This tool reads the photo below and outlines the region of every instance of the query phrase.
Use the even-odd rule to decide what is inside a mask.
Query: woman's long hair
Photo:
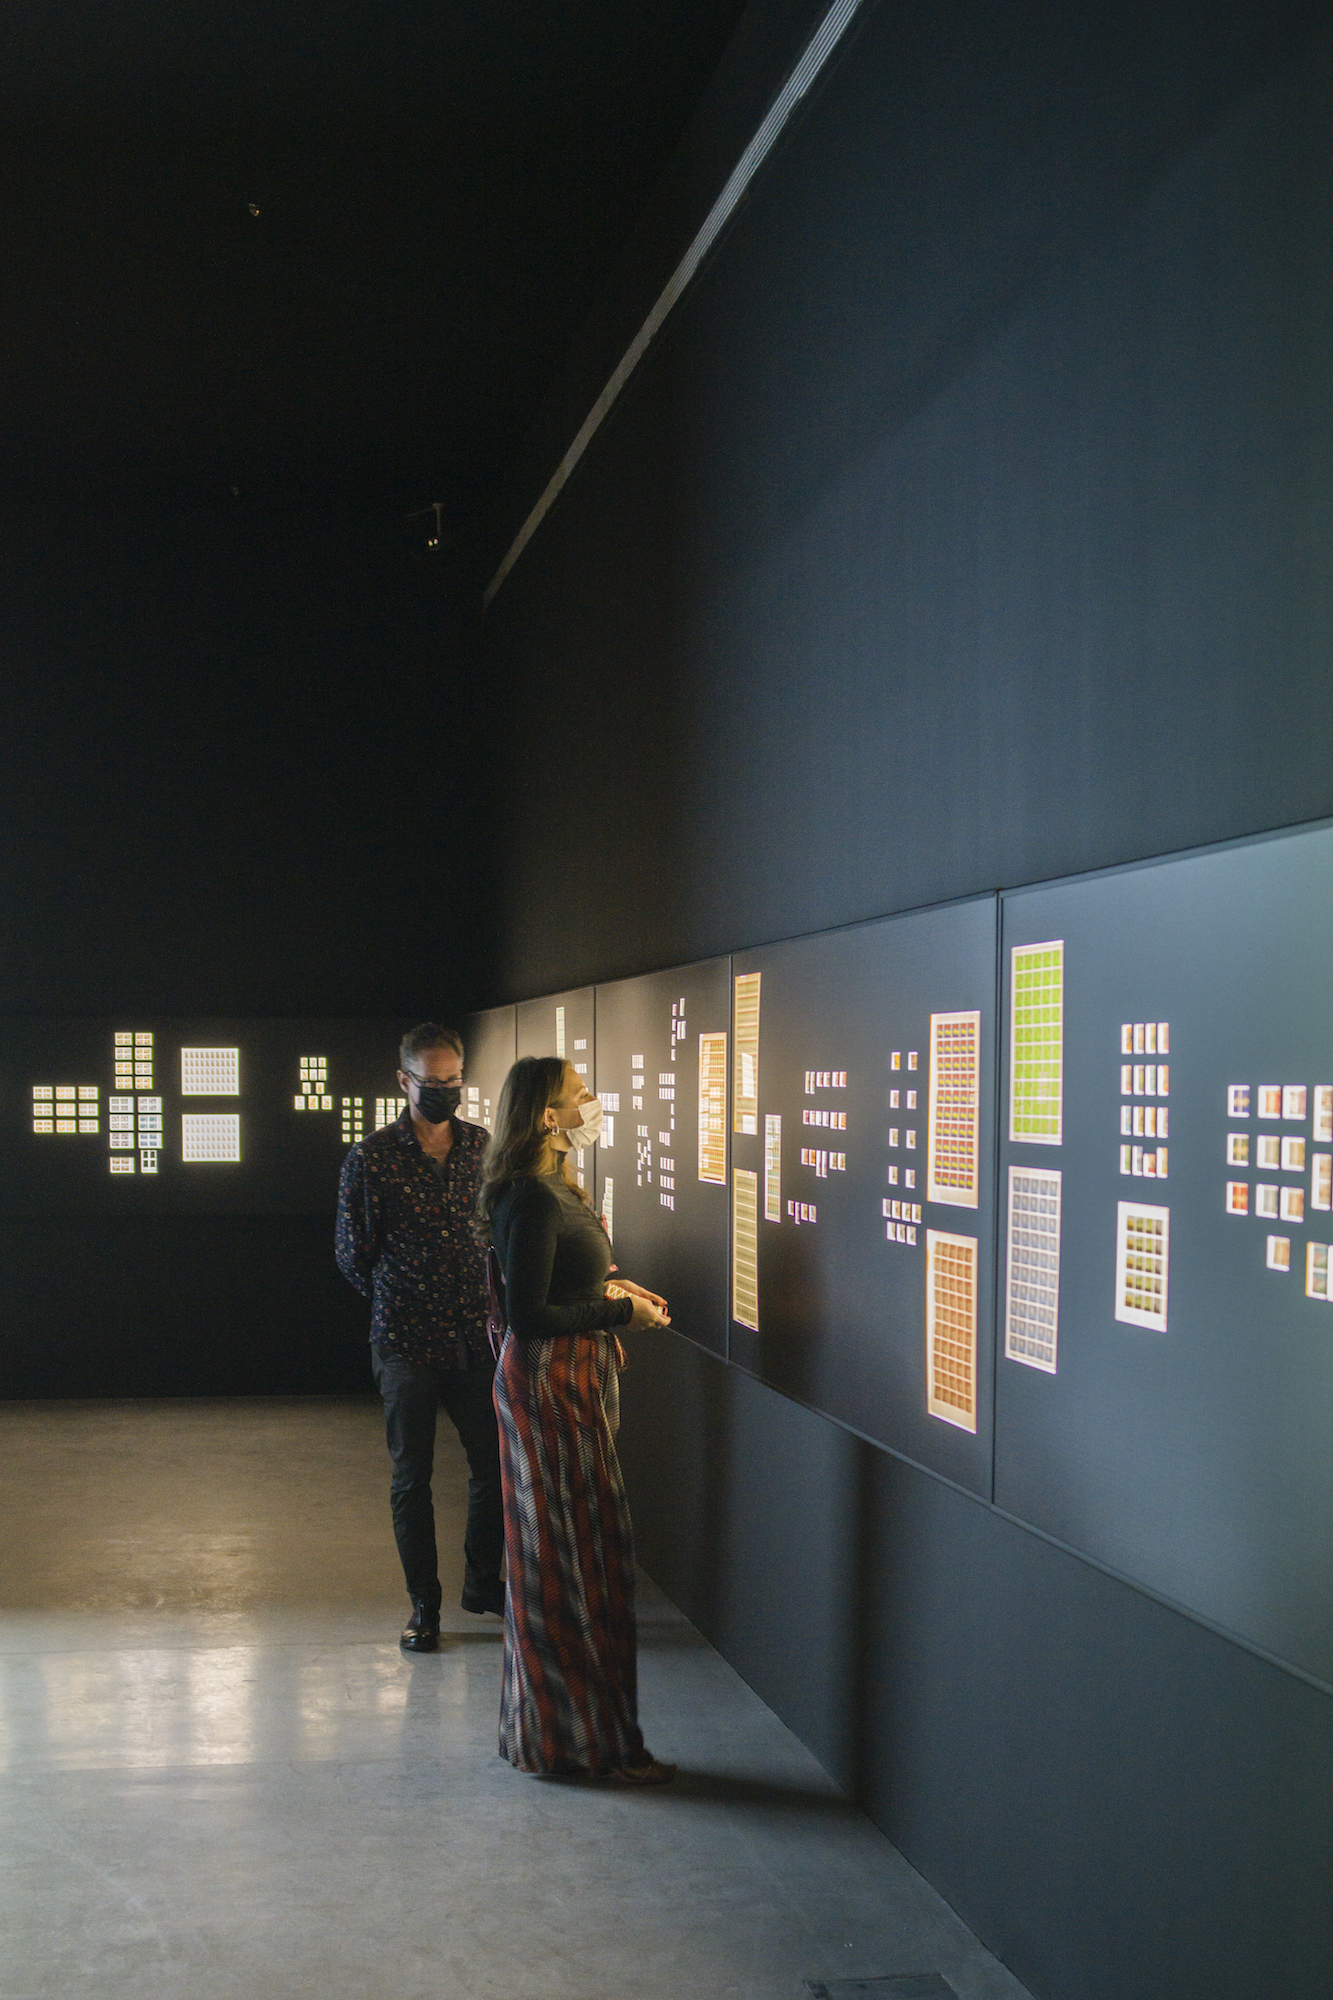
[[[491,1218],[498,1200],[516,1179],[537,1174],[545,1151],[544,1113],[563,1093],[567,1063],[560,1057],[523,1057],[513,1064],[501,1089],[493,1132],[484,1156],[478,1200],[479,1234],[489,1242]],[[565,1184],[589,1206],[590,1198],[569,1175],[567,1154],[559,1170]]]

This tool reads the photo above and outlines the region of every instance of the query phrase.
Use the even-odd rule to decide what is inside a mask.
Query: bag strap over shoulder
[[[487,1262],[490,1303],[486,1324],[487,1337],[494,1359],[498,1362],[507,1329],[507,1318],[504,1279],[496,1249],[491,1245],[487,1252]]]

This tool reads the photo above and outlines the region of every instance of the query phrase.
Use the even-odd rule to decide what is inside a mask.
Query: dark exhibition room
[[[1331,2000],[1333,1970],[1333,11],[1314,4],[812,0],[325,1],[10,0],[0,15],[0,650],[7,693],[0,1027],[0,2000]]]

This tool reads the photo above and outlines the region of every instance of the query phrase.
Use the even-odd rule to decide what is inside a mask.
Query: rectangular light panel
[[[725,1118],[727,1035],[722,1033],[700,1033],[699,1042],[699,1123],[698,1178],[700,1182],[724,1186],[726,1177],[726,1137]]]
[[[1163,1333],[1167,1330],[1169,1254],[1169,1208],[1129,1202],[1117,1204],[1117,1232],[1115,1320]]]
[[[933,1203],[976,1208],[979,1200],[979,1111],[980,1011],[931,1015],[927,1199]]]
[[[758,1077],[761,973],[738,975],[734,981],[735,1067],[734,1087],[734,1131],[739,1134],[753,1136],[758,1135]]]
[[[182,1095],[239,1096],[239,1048],[181,1048]]]
[[[1011,955],[1010,1096],[1010,1142],[1060,1144],[1062,1139],[1063,948],[1063,940],[1013,948]]]
[[[977,1239],[927,1230],[927,1407],[930,1415],[970,1432],[976,1433]]]
[[[240,1163],[240,1115],[235,1113],[184,1113],[182,1117],[182,1160],[186,1163],[204,1163],[209,1162]]]
[[[765,1122],[764,1212],[766,1221],[781,1222],[781,1114],[766,1114]]]
[[[752,1170],[736,1169],[733,1174],[732,1313],[737,1323],[758,1332],[757,1259],[758,1175]]]
[[[1056,1171],[1009,1167],[1008,1256],[1005,1357],[1052,1374],[1056,1373],[1060,1254],[1061,1173]]]

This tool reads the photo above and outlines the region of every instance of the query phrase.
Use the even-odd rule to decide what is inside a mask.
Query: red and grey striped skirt
[[[499,1749],[514,1766],[532,1773],[600,1772],[642,1762],[645,1754],[637,1717],[634,1563],[631,1523],[613,1436],[618,1412],[615,1345],[606,1335],[588,1334],[525,1344],[509,1332],[495,1374],[508,1574]]]

